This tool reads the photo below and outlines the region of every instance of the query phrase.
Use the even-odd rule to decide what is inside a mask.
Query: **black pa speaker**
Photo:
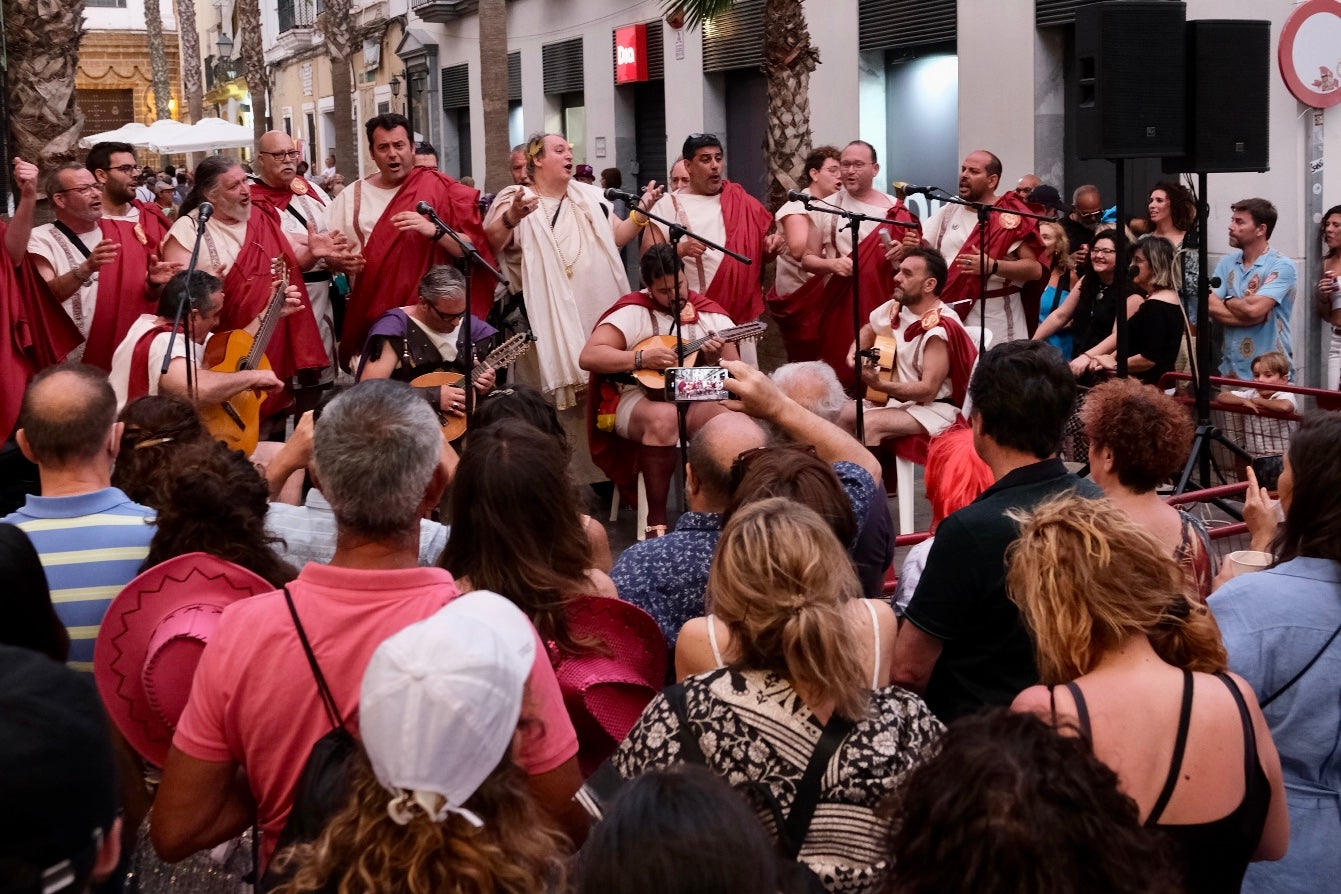
[[[1260,20],[1195,20],[1187,23],[1186,52],[1188,137],[1186,155],[1164,158],[1164,172],[1259,172],[1269,170],[1270,21]]]
[[[1082,6],[1076,10],[1075,42],[1077,98],[1076,121],[1077,152],[1080,158],[1136,158],[1184,155],[1186,139],[1185,76],[1181,60],[1185,43],[1186,3],[1167,0],[1119,0]]]

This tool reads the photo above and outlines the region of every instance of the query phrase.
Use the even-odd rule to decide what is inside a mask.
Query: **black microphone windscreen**
[[[787,194],[787,200],[793,202],[804,202],[811,198],[807,193],[796,190],[790,190]]]
[[[430,215],[435,213],[435,209],[426,201],[420,201],[417,206],[417,212],[426,215]]]
[[[214,211],[214,206],[209,201],[203,201],[198,207],[198,219],[200,223],[205,223],[211,218]]]

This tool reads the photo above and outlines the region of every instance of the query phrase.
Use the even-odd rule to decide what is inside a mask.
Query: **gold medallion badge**
[[[934,308],[927,312],[921,317],[920,322],[925,332],[929,331],[939,325],[941,320],[940,308]]]
[[[307,183],[300,177],[295,177],[293,181],[291,181],[291,191],[296,194],[302,196],[308,194],[309,190]]]
[[[1010,213],[1004,213],[998,216],[999,225],[1004,229],[1011,230],[1018,228],[1022,224],[1022,219],[1018,214]]]
[[[133,231],[137,239],[141,245],[148,245],[147,235],[140,224],[136,223],[134,226]]]

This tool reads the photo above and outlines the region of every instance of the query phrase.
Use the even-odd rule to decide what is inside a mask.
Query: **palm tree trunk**
[[[331,61],[331,76],[335,130],[337,169],[348,184],[358,178],[358,155],[359,149],[350,60],[354,41],[352,0],[327,0],[322,14],[318,17],[317,25],[324,38]]]
[[[509,93],[507,47],[507,12],[505,0],[478,0],[481,84],[483,105],[485,148],[485,191],[495,193],[512,183],[508,161],[510,157],[510,144],[508,130]]]
[[[7,53],[8,110],[13,154],[35,163],[44,170],[75,158],[84,119],[77,107],[75,89],[80,44],[84,33],[83,22],[84,0],[3,0]]]
[[[812,46],[801,0],[766,0],[764,14],[765,29],[763,37],[764,72],[767,79],[768,121],[765,144],[765,152],[769,170],[767,204],[772,210],[783,204],[788,190],[799,189],[799,182],[804,172],[804,159],[811,149],[812,133],[810,129],[809,75],[819,63],[819,52]]]
[[[164,42],[162,17],[160,0],[145,0],[145,15],[148,47],[150,59],[156,118],[159,120],[171,118],[171,83]]]
[[[203,117],[203,106],[202,61],[199,37],[196,22],[194,1],[190,0],[176,0],[175,7],[179,39],[179,50],[183,89],[190,121],[194,123]]]
[[[269,83],[264,60],[259,0],[240,0],[236,7],[238,15],[241,58],[252,105],[254,133],[258,140],[268,129],[268,93]]]

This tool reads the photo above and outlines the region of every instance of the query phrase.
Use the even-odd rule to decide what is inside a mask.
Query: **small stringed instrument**
[[[271,368],[265,353],[282,316],[289,279],[289,268],[284,257],[276,257],[271,264],[271,272],[277,283],[275,290],[261,318],[261,322],[255,337],[241,329],[219,334],[209,340],[204,357],[204,365],[212,371],[228,373]],[[207,431],[230,448],[252,455],[259,443],[261,408],[267,396],[248,389],[219,404],[198,407]]]
[[[512,336],[492,351],[487,357],[474,367],[470,375],[470,387],[474,386],[485,372],[508,367],[527,352],[537,337],[526,331]],[[443,386],[457,386],[466,378],[462,373],[442,371],[423,374],[413,379],[410,384],[415,387]],[[440,410],[438,414],[446,440],[454,441],[467,431],[467,417],[451,415]]]
[[[897,339],[893,337],[876,336],[873,346],[869,350],[879,358],[873,360],[868,359],[864,361],[877,370],[877,377],[881,382],[888,383],[897,381]],[[871,403],[882,406],[886,405],[890,398],[889,394],[868,386],[865,398]]]
[[[709,334],[701,338],[685,342],[684,347],[684,366],[693,366],[700,348],[714,338],[720,338],[726,342],[736,342],[759,337],[767,330],[767,324],[762,321],[756,321]],[[664,394],[665,386],[664,370],[640,369],[632,372],[640,384],[659,394]],[[653,335],[634,346],[633,351],[643,350],[656,346],[663,346],[674,352],[677,348],[677,338],[671,335]]]

